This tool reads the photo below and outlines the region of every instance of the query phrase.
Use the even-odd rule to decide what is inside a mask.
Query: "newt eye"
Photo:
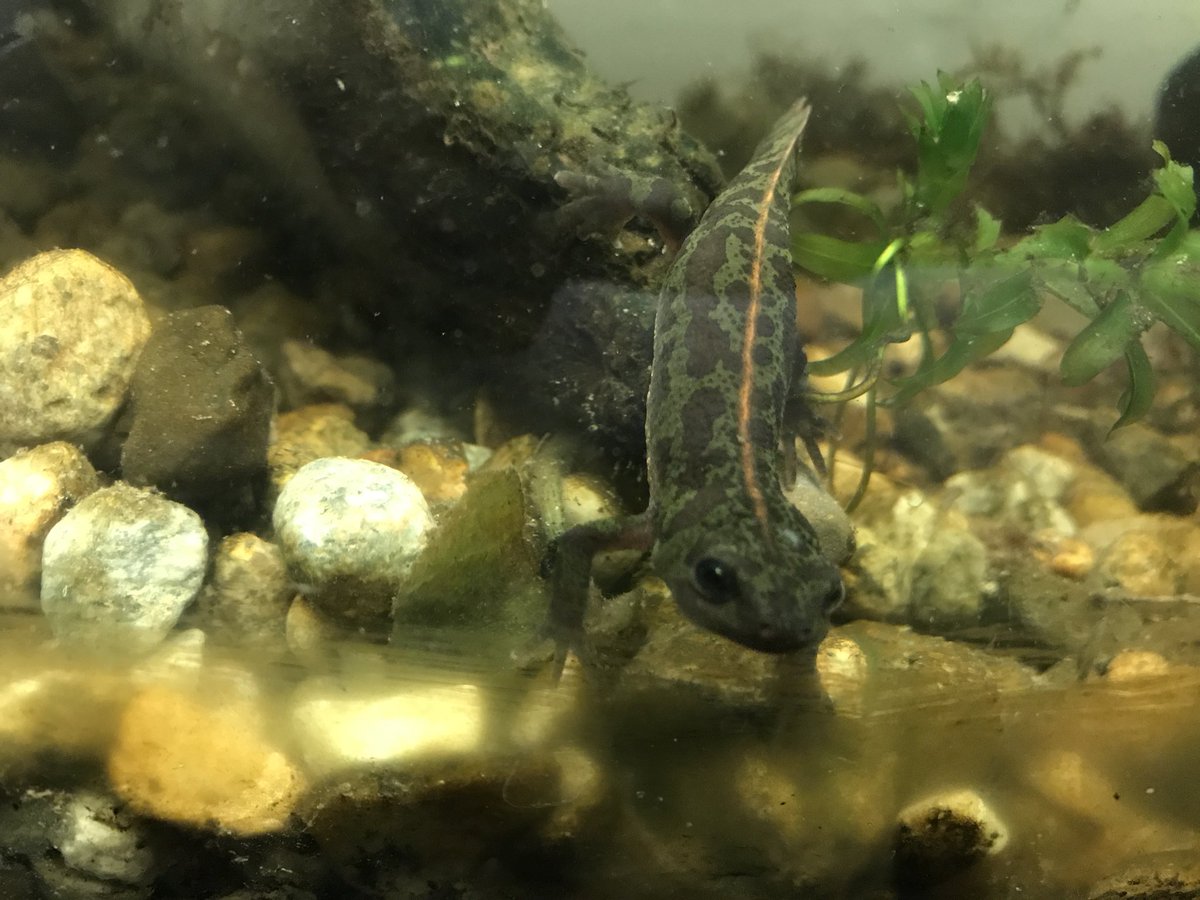
[[[695,563],[692,572],[693,584],[703,598],[714,605],[721,605],[739,598],[739,587],[736,573],[732,567],[718,559],[711,557],[704,557]]]

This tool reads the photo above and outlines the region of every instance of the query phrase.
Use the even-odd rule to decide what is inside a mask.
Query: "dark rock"
[[[289,11],[288,28],[280,29],[277,17],[229,0],[215,0],[203,24],[174,6],[139,0],[99,0],[93,6],[111,42],[147,64],[154,90],[123,91],[107,131],[124,136],[146,122],[190,121],[186,136],[163,124],[166,148],[121,146],[123,161],[147,176],[169,171],[176,195],[194,186],[243,218],[269,219],[285,252],[289,285],[320,282],[337,266],[355,273],[364,290],[334,291],[325,304],[368,323],[362,334],[385,361],[421,355],[454,361],[448,372],[473,384],[506,382],[499,397],[545,432],[548,418],[599,437],[615,458],[641,467],[640,415],[629,413],[644,401],[654,286],[666,260],[651,224],[635,218],[617,236],[579,235],[558,213],[571,200],[554,179],[561,170],[589,173],[611,168],[674,185],[692,210],[702,209],[724,181],[714,157],[680,127],[674,113],[633,99],[591,74],[541,0],[351,0],[320,0]],[[587,339],[604,354],[579,353],[570,327],[528,366],[521,356],[540,329],[555,294],[572,282],[596,285],[605,308]],[[242,174],[211,187],[216,159],[242,158],[219,168]],[[509,380],[519,369],[528,375],[515,385]]]
[[[551,403],[550,418],[580,425],[596,445],[607,449],[618,460],[640,460],[644,455],[645,400],[649,384],[656,299],[652,290],[618,290],[608,282],[575,282],[565,285],[553,298],[547,317],[529,349],[516,381],[521,398],[548,397]],[[545,416],[548,411],[526,407],[529,413]]]
[[[915,403],[895,411],[895,440],[902,450],[922,466],[935,478],[942,480],[959,471],[987,466],[995,462],[1004,451],[1035,440],[1039,428],[1043,391],[1036,377],[1014,367],[991,367],[964,370],[952,380],[927,390]]]
[[[562,766],[552,757],[529,755],[515,758],[441,764],[420,771],[357,773],[339,778],[312,790],[307,811],[301,814],[330,865],[369,896],[412,897],[488,897],[577,896],[565,886],[571,871],[555,836],[545,834],[561,804]]]
[[[1122,483],[1141,509],[1189,514],[1197,507],[1196,487],[1200,479],[1200,442],[1189,436],[1168,437],[1142,424],[1134,424],[1107,435],[1095,435],[1091,451],[1101,466]]]
[[[1155,136],[1166,144],[1176,160],[1193,166],[1200,165],[1200,49],[1196,49],[1174,68],[1163,82],[1158,97],[1154,129]]]
[[[266,455],[274,395],[273,386],[245,344],[228,310],[217,305],[174,313],[164,318],[151,336],[139,360],[131,385],[130,430],[121,454],[123,477],[132,484],[153,485],[178,500],[221,511],[225,517],[246,511],[246,496],[267,473]]]

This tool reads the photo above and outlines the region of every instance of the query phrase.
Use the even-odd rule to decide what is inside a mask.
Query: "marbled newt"
[[[646,426],[650,500],[645,513],[584,524],[565,531],[554,544],[550,630],[558,645],[557,661],[560,668],[568,648],[580,649],[593,555],[615,548],[651,548],[651,569],[666,582],[681,611],[697,625],[755,650],[780,653],[814,647],[826,632],[828,615],[844,595],[839,569],[821,553],[813,526],[785,497],[780,479],[796,436],[789,423],[813,421],[802,395],[806,360],[795,328],[796,298],[790,246],[789,214],[798,145],[809,117],[810,107],[801,100],[779,119],[745,168],[719,194],[681,245],[663,281],[657,304]],[[660,184],[642,197],[600,201],[629,213],[642,212],[659,225],[683,217],[677,207],[660,214],[645,211],[646,200],[671,200]],[[579,177],[567,176],[560,183],[579,189]],[[593,192],[601,180],[589,179]]]

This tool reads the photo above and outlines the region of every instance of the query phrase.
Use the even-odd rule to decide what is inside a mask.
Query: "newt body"
[[[698,625],[750,648],[768,652],[787,652],[813,646],[826,633],[828,612],[841,600],[843,589],[838,569],[821,552],[813,527],[784,496],[780,478],[785,451],[785,420],[795,415],[805,363],[795,330],[795,291],[788,221],[797,147],[810,110],[800,101],[779,120],[746,167],[710,205],[669,266],[658,300],[646,424],[650,503],[642,515],[581,525],[562,534],[557,544],[550,623],[561,648],[579,642],[593,554],[617,547],[652,547],[651,567],[667,584],[682,612]]]

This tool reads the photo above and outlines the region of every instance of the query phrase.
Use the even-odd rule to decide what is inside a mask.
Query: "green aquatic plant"
[[[901,201],[887,213],[871,198],[843,189],[813,189],[797,194],[793,205],[834,204],[863,219],[863,233],[852,239],[818,232],[796,233],[792,255],[798,265],[821,278],[864,285],[861,335],[836,355],[809,364],[813,374],[866,373],[864,383],[873,389],[885,346],[919,334],[924,354],[914,373],[894,381],[877,402],[899,406],[998,349],[1052,297],[1065,303],[1088,319],[1064,352],[1059,371],[1065,385],[1081,385],[1124,358],[1129,384],[1117,402],[1115,429],[1139,419],[1151,407],[1155,377],[1140,338],[1155,321],[1165,323],[1200,353],[1200,233],[1188,229],[1196,205],[1192,169],[1173,161],[1163,143],[1153,144],[1163,163],[1153,174],[1153,189],[1139,205],[1108,228],[1095,228],[1069,215],[1017,240],[1002,239],[1003,225],[980,205],[967,209],[962,197],[991,110],[991,98],[977,79],[962,83],[942,72],[934,85],[924,82],[912,89],[920,112],[908,120],[917,151],[916,174],[900,177]],[[956,286],[960,301],[950,320],[935,304],[949,283]]]

